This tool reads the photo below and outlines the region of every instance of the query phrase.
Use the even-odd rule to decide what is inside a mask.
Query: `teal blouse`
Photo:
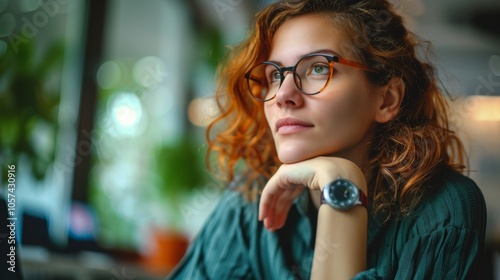
[[[455,172],[451,171],[443,175],[412,215],[380,225],[373,217],[369,217],[368,232],[368,270],[360,273],[353,279],[480,279],[481,258],[483,254],[486,222],[486,210],[484,198],[479,188],[471,179]],[[239,192],[230,189],[226,190],[216,208],[176,269],[169,275],[169,279],[310,279],[314,251],[317,211],[312,204],[307,191],[297,199],[291,209],[285,226],[276,232],[269,232],[257,218],[258,210],[258,202],[247,202]],[[327,250],[330,245],[327,240],[321,243]]]

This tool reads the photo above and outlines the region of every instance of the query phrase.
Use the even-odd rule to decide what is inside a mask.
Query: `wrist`
[[[335,180],[331,182],[324,186],[321,192],[321,196],[320,203],[325,204],[337,210],[342,211],[348,211],[357,206],[361,206],[367,209],[368,207],[368,200],[366,194],[351,181],[340,177]]]
[[[314,260],[312,279],[349,279],[358,273],[366,269],[367,236],[368,218],[367,211],[361,207],[356,207],[348,211],[339,211],[327,206],[319,207]]]
[[[363,171],[353,162],[349,160],[343,158],[333,157],[321,157],[324,161],[324,166],[326,167],[321,168],[322,172],[318,173],[318,184],[321,191],[325,186],[339,178],[339,177],[350,181],[366,194],[367,194],[367,185],[365,177]]]

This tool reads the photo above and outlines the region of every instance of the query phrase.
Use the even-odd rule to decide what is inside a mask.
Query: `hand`
[[[280,166],[278,170],[270,179],[262,191],[259,208],[259,220],[264,222],[264,227],[271,231],[281,228],[285,223],[289,210],[292,205],[294,200],[303,192],[305,188],[321,191],[324,185],[340,177],[348,179],[354,182],[361,189],[366,192],[366,181],[362,172],[357,165],[350,161],[342,158],[330,157],[318,157],[291,164],[284,164]]]

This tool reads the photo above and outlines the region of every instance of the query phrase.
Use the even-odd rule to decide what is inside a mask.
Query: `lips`
[[[283,118],[278,120],[276,123],[276,129],[277,133],[284,134],[292,133],[300,131],[306,128],[313,127],[313,124],[293,118],[289,117],[285,118]]]

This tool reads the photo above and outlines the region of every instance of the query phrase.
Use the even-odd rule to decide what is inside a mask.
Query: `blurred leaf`
[[[33,131],[39,121],[43,121],[51,131],[57,131],[57,111],[60,99],[60,88],[54,90],[49,85],[54,78],[59,85],[59,78],[62,72],[62,64],[64,52],[64,45],[59,42],[55,43],[39,56],[41,60],[35,61],[36,54],[35,43],[31,40],[19,45],[16,52],[12,48],[8,48],[6,53],[0,58],[0,82],[2,90],[0,94],[0,157],[8,164],[17,164],[19,157],[24,156],[31,164],[31,173],[37,179],[43,179],[47,169],[54,157],[54,149],[49,149],[50,155],[41,154],[36,152],[32,143],[36,140]],[[49,133],[51,142],[55,144],[55,133]],[[5,165],[1,171],[6,174]],[[2,176],[4,184],[7,176]]]
[[[203,158],[204,154],[189,137],[186,137],[174,145],[166,145],[159,147],[155,157],[156,161],[156,171],[160,179],[160,192],[167,197],[174,197],[180,193],[187,193],[203,186],[207,182],[208,176],[204,164]]]

